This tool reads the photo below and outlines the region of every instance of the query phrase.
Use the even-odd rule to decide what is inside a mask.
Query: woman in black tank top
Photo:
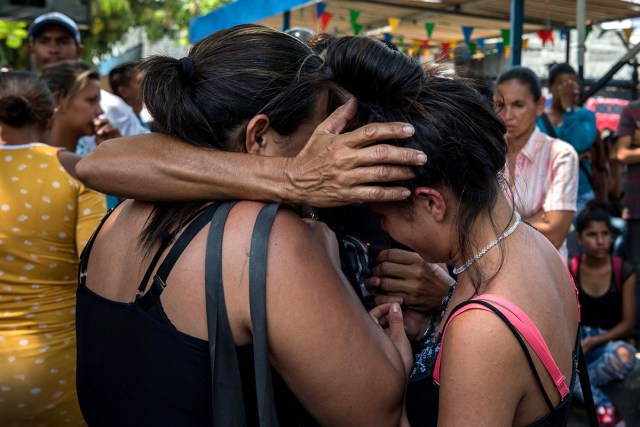
[[[322,245],[293,211],[246,201],[219,204],[195,203],[148,203],[130,200],[117,207],[104,221],[83,256],[78,293],[78,394],[84,416],[91,426],[188,425],[398,425],[410,360],[402,359],[396,345],[408,349],[398,304],[377,313],[379,318],[391,319],[392,342],[361,306],[355,294],[334,269]],[[314,128],[333,110],[333,82],[323,74],[322,61],[307,46],[285,34],[257,25],[242,25],[214,34],[195,44],[186,58],[153,57],[144,63],[143,97],[158,129],[198,147],[273,156],[293,156],[304,146]],[[244,179],[240,169],[236,179]]]

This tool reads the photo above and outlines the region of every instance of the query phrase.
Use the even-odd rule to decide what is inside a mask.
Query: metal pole
[[[522,49],[522,39],[524,15],[524,0],[511,0],[511,12],[510,25],[511,23],[510,37],[511,55],[510,66],[517,66],[521,65]]]
[[[577,28],[578,46],[578,56],[577,60],[578,68],[578,76],[580,81],[583,82],[584,80],[584,70],[585,44],[585,31],[586,9],[586,0],[577,0],[576,23]]]
[[[571,37],[571,30],[570,28],[565,30],[566,42],[566,48],[565,61],[566,63],[570,63],[570,57]]]
[[[290,11],[288,10],[283,13],[283,26],[282,31],[285,31],[289,29],[290,27]]]

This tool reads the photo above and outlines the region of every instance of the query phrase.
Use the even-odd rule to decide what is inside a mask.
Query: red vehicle
[[[594,112],[596,116],[596,123],[598,131],[602,132],[603,130],[607,129],[613,132],[617,129],[617,126],[620,119],[620,115],[623,109],[630,101],[615,98],[593,97],[587,100],[584,107]]]

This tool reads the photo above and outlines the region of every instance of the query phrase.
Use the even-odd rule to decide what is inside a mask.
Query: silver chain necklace
[[[470,259],[466,263],[460,267],[453,269],[453,273],[457,275],[463,272],[475,263],[493,247],[513,233],[521,221],[521,217],[518,212],[514,212],[515,220],[512,226],[508,229],[500,236],[495,240],[490,243],[483,249]]]

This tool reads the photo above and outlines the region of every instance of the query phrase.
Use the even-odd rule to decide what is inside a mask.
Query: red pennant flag
[[[429,41],[427,40],[423,40],[422,45],[425,50],[429,48]]]
[[[551,42],[552,46],[554,43],[553,30],[547,29],[545,30],[540,30],[536,32],[536,33],[541,40],[542,40],[543,46],[545,46],[547,42]]]
[[[450,49],[450,43],[446,42],[443,42],[441,45],[441,56],[444,57],[449,53]]]
[[[326,28],[333,15],[327,12],[323,12],[320,17],[320,28],[323,30],[321,31],[325,31]]]

